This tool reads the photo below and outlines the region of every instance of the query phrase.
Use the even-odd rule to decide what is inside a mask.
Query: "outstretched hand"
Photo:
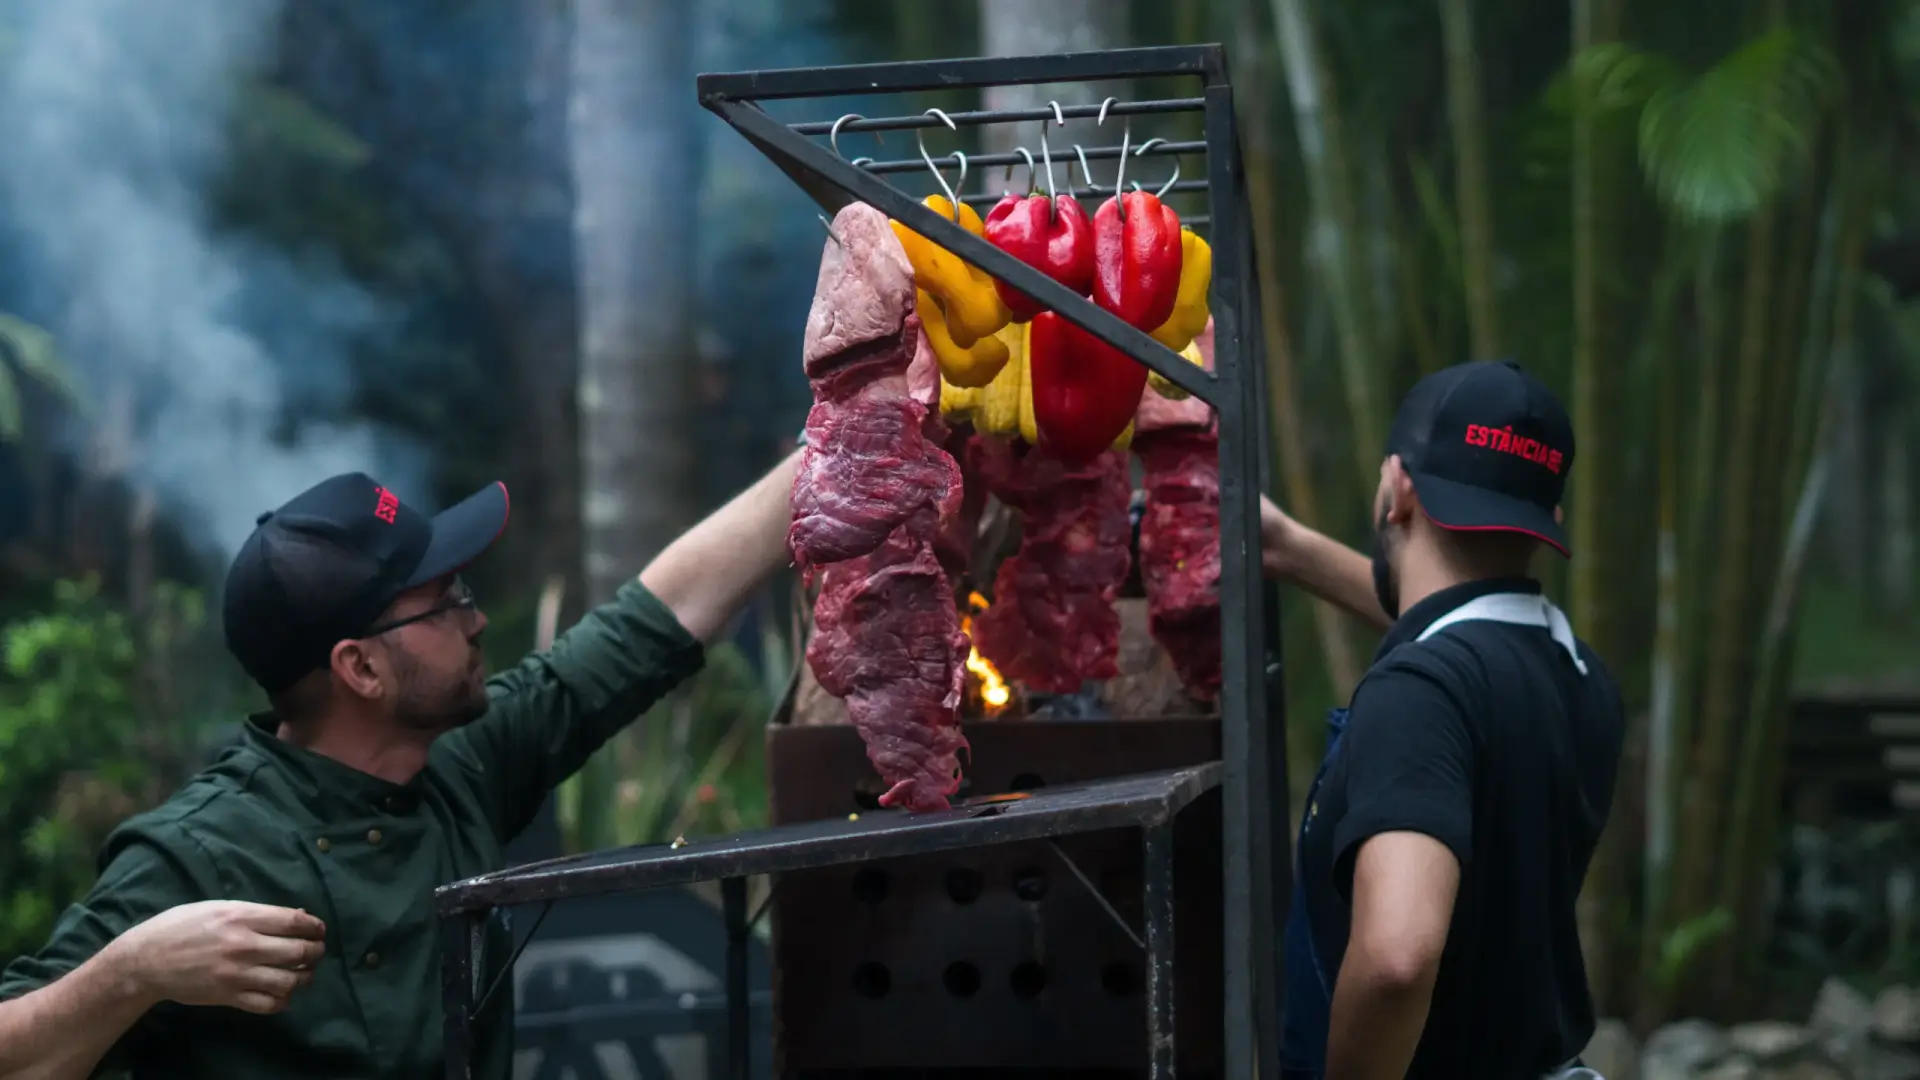
[[[207,901],[174,907],[132,928],[114,943],[135,985],[152,1001],[175,1001],[187,1005],[232,1007],[255,1013],[277,1013],[285,1008],[291,995],[312,980],[314,966],[325,954],[325,925],[318,918],[299,910],[239,901]]]
[[[1371,559],[1297,521],[1263,494],[1260,506],[1261,560],[1263,575],[1297,586],[1377,628],[1384,629],[1392,622],[1380,605],[1374,589]]]

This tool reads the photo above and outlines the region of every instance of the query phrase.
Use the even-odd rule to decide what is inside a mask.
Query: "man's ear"
[[[1416,515],[1418,499],[1409,475],[1399,455],[1390,455],[1383,464],[1383,485],[1387,497],[1386,514],[1389,523],[1403,525],[1410,523]]]
[[[1556,505],[1554,511],[1554,519],[1556,524],[1564,525],[1564,516],[1563,509],[1560,505]]]
[[[334,646],[331,656],[331,670],[344,686],[356,695],[365,698],[377,698],[383,696],[385,687],[381,667],[382,661],[364,640],[342,640]]]

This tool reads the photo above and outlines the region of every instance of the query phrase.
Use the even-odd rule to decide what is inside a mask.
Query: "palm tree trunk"
[[[582,469],[585,602],[602,603],[690,522],[697,462],[688,422],[695,399],[690,325],[692,216],[679,194],[695,190],[694,144],[684,103],[691,83],[692,6],[670,0],[576,0],[570,150],[576,193],[575,224],[582,347],[577,395]],[[582,844],[590,848],[606,847],[613,839],[611,761],[604,751],[583,771],[581,797]]]
[[[1486,162],[1485,121],[1478,76],[1479,62],[1475,45],[1475,26],[1472,0],[1440,0],[1439,8],[1445,46],[1445,62],[1454,150],[1456,207],[1460,228],[1463,279],[1473,359],[1495,359],[1499,354],[1499,336],[1493,263],[1495,250]]]

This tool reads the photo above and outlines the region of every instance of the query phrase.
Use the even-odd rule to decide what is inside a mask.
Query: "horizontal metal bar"
[[[692,1033],[720,1026],[724,1021],[726,993],[714,991],[688,991],[676,995],[627,1000],[518,1014],[514,1022],[515,1031],[525,1037],[552,1032],[572,1035],[580,1041],[594,1042],[631,1034],[634,1022],[651,1021],[647,1035]],[[752,992],[749,1006],[761,1011],[771,1005],[771,991]],[[606,1033],[599,1037],[589,1037],[583,1028]],[[681,1021],[664,1026],[661,1021]]]
[[[756,145],[824,207],[835,211],[854,201],[863,202],[1045,307],[1219,410],[1223,392],[1214,373],[1186,361],[1147,334],[1099,307],[1039,270],[1002,251],[919,202],[881,178],[865,173],[813,141],[798,135],[757,106],[718,99],[708,105]]]
[[[1190,227],[1198,228],[1210,226],[1211,220],[1210,215],[1203,214],[1184,216],[1182,219],[1182,224]]]
[[[1203,141],[1177,142],[1160,141],[1142,149],[1133,146],[1126,149],[1128,156],[1160,156],[1205,154],[1208,145]],[[1120,158],[1122,148],[1118,145],[1076,150],[1070,145],[1052,150],[1055,167],[1070,166],[1082,155],[1089,160],[1107,160]],[[927,170],[925,160],[917,158],[880,161],[857,159],[851,164],[869,173],[881,174]],[[1018,165],[1023,167],[1029,158],[1018,153],[994,153],[967,156],[969,169]],[[1044,166],[1042,154],[1029,151],[1037,168]],[[936,163],[951,157],[951,152],[935,158]]]
[[[1199,766],[1047,788],[1022,800],[953,808],[925,814],[882,811],[852,819],[793,823],[695,842],[689,846],[652,845],[566,856],[443,885],[434,894],[440,915],[552,899],[629,892],[746,875],[771,874],[1121,828],[1146,827],[1165,822],[1219,782],[1220,762]]]
[[[1100,186],[1085,187],[1059,190],[1058,194],[1068,194],[1081,199],[1111,195],[1111,188]],[[999,202],[1005,193],[979,192],[961,196],[961,202],[971,205],[980,205]],[[1208,191],[1208,180],[1181,180],[1172,185],[1168,193]],[[1143,182],[1142,189],[1151,192],[1159,191],[1159,185]]]
[[[957,126],[979,126],[988,124],[1030,122],[1057,119],[1052,107],[1039,108],[1004,110],[972,110],[942,113]],[[1204,97],[1136,101],[1115,101],[1105,109],[1107,118],[1148,114],[1169,114],[1204,111]],[[948,127],[946,120],[929,112],[910,116],[850,119],[839,127],[840,134],[868,131],[912,130],[922,128]],[[1102,108],[1100,104],[1086,105],[1062,105],[1059,118],[1070,119],[1099,118]],[[830,135],[837,120],[800,123],[789,125],[795,133],[809,136]]]
[[[1209,84],[1225,82],[1225,50],[1218,44],[1149,47],[1028,56],[982,57],[706,74],[697,76],[697,92],[702,100],[749,101],[1033,84],[1124,80],[1185,75],[1202,76]]]

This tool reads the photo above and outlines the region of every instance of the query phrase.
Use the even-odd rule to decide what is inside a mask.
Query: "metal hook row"
[[[916,143],[921,157],[947,197],[957,224],[959,200],[955,188],[964,189],[969,164],[965,153],[957,150],[948,155],[957,161],[960,169],[958,180],[951,186],[924,144],[923,129],[916,128]],[[1050,219],[1057,214],[1057,195],[1045,120],[1041,121],[1041,146],[1048,191]],[[1123,192],[1126,161],[1130,139],[1130,117],[1124,129],[1115,182],[1110,190],[1117,196]],[[1094,180],[1082,146],[1076,142],[1074,148],[1088,190],[1098,193],[1102,188]],[[841,128],[850,121],[867,119],[860,114],[849,113],[835,120],[828,131],[831,149],[838,155],[837,137]],[[1031,152],[1020,146],[1016,151],[1027,166],[1030,193],[1034,190],[1038,173]],[[921,114],[935,117],[957,133],[958,125],[942,109],[932,108]],[[1120,101],[1111,95],[1100,104],[1095,127],[1102,126],[1111,107]],[[1176,159],[1172,177],[1156,191],[1161,198],[1178,184],[1181,167]],[[1062,107],[1056,99],[1048,102],[1056,127],[1066,123]],[[1169,145],[1165,139],[1153,138],[1133,150],[1132,156],[1141,156],[1156,145]],[[873,158],[861,157],[849,162],[856,167],[873,164]],[[1121,218],[1125,218],[1125,203],[1118,207]],[[1134,190],[1144,190],[1136,180]]]

